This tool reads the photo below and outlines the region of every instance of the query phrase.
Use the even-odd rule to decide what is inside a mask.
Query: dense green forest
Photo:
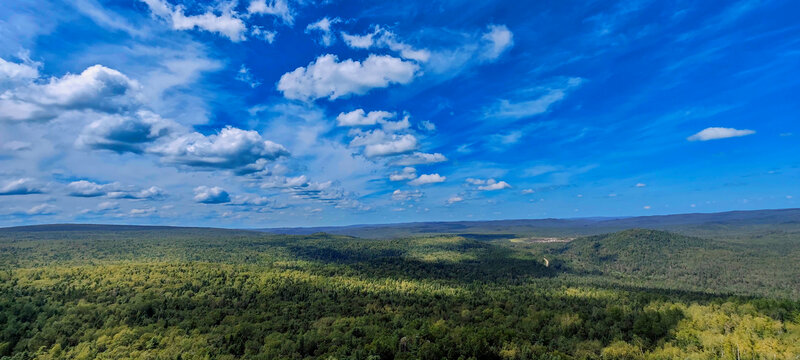
[[[533,237],[432,235],[375,240],[323,234],[299,235],[272,235],[254,232],[211,229],[66,226],[0,230],[0,359],[551,359],[800,359],[800,239],[792,234],[756,231],[728,241],[712,229],[703,230],[715,236],[695,237],[654,230],[631,230],[579,238],[568,242],[542,242]]]

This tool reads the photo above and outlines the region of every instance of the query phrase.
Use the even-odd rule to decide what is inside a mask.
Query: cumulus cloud
[[[368,157],[376,157],[400,154],[410,152],[417,148],[417,138],[410,134],[406,134],[404,135],[390,135],[390,139],[384,142],[379,143],[369,144],[364,147],[364,154]]]
[[[385,88],[392,84],[406,84],[412,81],[420,68],[417,64],[387,55],[370,55],[362,62],[349,59],[340,62],[335,55],[328,54],[319,56],[306,67],[299,67],[293,71],[285,74],[280,79],[276,88],[288,99],[309,101],[324,98],[332,100],[353,95],[363,95],[375,88]]]
[[[413,186],[418,186],[437,183],[441,183],[445,181],[446,177],[435,173],[433,174],[425,174],[421,175],[417,178],[408,183]]]
[[[162,189],[156,186],[152,186],[148,188],[142,189],[129,186],[123,186],[118,183],[100,184],[86,180],[78,180],[67,185],[68,195],[76,197],[93,197],[106,196],[110,198],[121,199],[141,199],[154,200],[162,198],[166,196],[166,192]]]
[[[421,199],[424,195],[420,190],[406,191],[401,190],[397,189],[392,194],[392,199],[396,201],[404,202],[411,201],[415,201]]]
[[[239,129],[228,126],[218,133],[207,136],[196,132],[185,134],[150,148],[150,152],[160,155],[165,162],[180,165],[203,168],[216,169],[228,169],[247,170],[248,166],[257,165],[265,165],[265,162],[289,155],[288,150],[281,145],[264,139],[258,132]],[[262,170],[257,168],[252,171]]]
[[[448,160],[443,154],[439,153],[431,153],[416,152],[404,156],[395,161],[395,165],[406,166],[412,166],[424,164],[429,164],[443,162]]]
[[[480,186],[478,188],[479,190],[488,191],[493,191],[511,188],[510,184],[504,181],[500,181],[498,182],[493,179],[489,179],[486,185]]]
[[[38,69],[41,64],[33,63],[16,63],[10,62],[4,59],[0,58],[0,88],[21,83],[27,83],[39,77]]]
[[[465,180],[469,184],[477,186],[477,190],[488,191],[493,191],[511,188],[510,184],[504,181],[498,181],[492,178],[488,179],[481,179],[469,178]]]
[[[391,134],[379,129],[364,132],[359,130],[351,131],[351,135],[354,136],[349,145],[351,147],[364,147],[364,155],[368,157],[376,157],[387,156],[405,153],[416,149],[418,145],[416,137],[410,134]]]
[[[71,183],[67,186],[70,196],[81,197],[95,197],[102,196],[106,194],[108,185],[103,185],[92,182],[85,180],[79,180]]]
[[[52,205],[48,204],[41,204],[32,207],[24,213],[32,216],[39,215],[52,215],[57,213],[58,208]]]
[[[163,0],[139,0],[146,3],[153,15],[168,22],[174,30],[191,30],[196,29],[219,34],[228,38],[235,43],[246,39],[247,26],[232,9],[228,8],[224,9],[219,15],[210,10],[204,13],[196,15],[185,15],[185,8],[181,5],[174,6]]]
[[[384,111],[371,111],[367,113],[362,109],[357,109],[347,113],[342,112],[337,117],[337,125],[343,127],[371,126],[395,117],[395,113]]]
[[[324,203],[340,208],[345,208],[361,210],[366,210],[369,208],[356,199],[355,195],[340,188],[336,187],[332,181],[317,182],[311,181],[304,175],[289,177],[277,175],[266,178],[260,185],[262,189],[280,189],[284,192],[289,193],[294,198],[318,201]]]
[[[106,195],[110,198],[123,199],[155,200],[160,199],[166,197],[166,191],[156,186],[152,186],[147,188],[138,190],[136,189],[116,189],[108,191]]]
[[[389,132],[397,132],[397,131],[409,129],[411,125],[410,126],[409,115],[405,115],[402,120],[394,121],[389,121],[383,120],[379,122],[383,130]]]
[[[19,178],[21,179],[12,180],[5,183],[0,189],[0,196],[5,195],[21,195],[38,194],[43,193],[42,189],[33,179],[29,178]]]
[[[285,24],[290,26],[294,24],[294,14],[291,8],[290,8],[287,0],[271,0],[268,4],[266,0],[252,0],[249,4],[247,10],[248,14],[255,15],[255,14],[262,15],[271,15],[280,18]]]
[[[216,204],[227,203],[231,201],[230,195],[225,190],[220,187],[214,186],[216,187],[199,186],[194,189],[195,194],[194,199],[197,202],[207,204]]]
[[[532,194],[536,192],[532,189],[523,189],[522,192],[522,194]]]
[[[327,47],[332,45],[335,41],[335,36],[332,30],[332,25],[343,21],[339,18],[328,19],[328,17],[324,17],[316,22],[310,24],[305,28],[305,33],[310,34],[308,33],[316,32],[320,33],[319,43]]]
[[[76,144],[87,148],[108,150],[120,153],[130,152],[135,153],[143,153],[146,145],[177,131],[181,127],[176,123],[151,112],[143,110],[133,114],[120,115],[116,114],[103,116],[86,126],[77,140]]]
[[[704,141],[728,138],[745,136],[755,134],[755,131],[745,129],[741,130],[732,128],[714,127],[709,127],[687,138],[687,140],[692,141]]]
[[[286,188],[301,187],[305,186],[309,183],[308,178],[304,175],[300,175],[295,177],[275,176],[270,177],[261,184],[261,188],[265,189],[276,188]]]
[[[416,171],[417,170],[412,167],[406,167],[400,172],[396,172],[391,174],[390,176],[390,180],[393,181],[402,181],[415,179],[417,176]]]
[[[91,110],[109,113],[114,113],[134,108],[140,103],[139,97],[141,86],[135,81],[116,70],[99,65],[93,65],[79,74],[68,74],[60,78],[52,78],[45,84],[32,83],[14,88],[0,95],[0,120],[13,121],[38,121],[49,120],[57,116],[63,110]]]
[[[392,32],[379,26],[374,26],[373,32],[362,35],[353,35],[343,32],[341,34],[343,39],[348,46],[352,48],[366,49],[377,48],[387,48],[400,54],[403,58],[422,62],[426,62],[431,56],[430,51],[426,49],[417,49],[398,40],[396,35]]]
[[[446,203],[449,205],[460,202],[464,201],[464,198],[460,196],[454,195],[456,196],[452,196],[446,200]]]
[[[236,195],[231,199],[230,203],[233,205],[259,206],[264,206],[269,204],[272,202],[266,197],[254,195]]]

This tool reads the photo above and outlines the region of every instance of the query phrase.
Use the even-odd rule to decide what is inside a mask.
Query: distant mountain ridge
[[[458,234],[505,234],[509,236],[524,235],[555,236],[576,236],[600,234],[635,228],[643,228],[676,231],[681,230],[689,230],[700,227],[716,226],[788,225],[800,231],[800,208],[787,209],[735,211],[712,213],[697,213],[632,217],[585,218],[565,219],[529,219],[477,221],[429,222],[320,227],[273,228],[254,229],[258,231],[277,234],[305,235],[320,232],[361,237],[375,237],[386,238],[419,234],[453,233]]]
[[[786,209],[738,211],[712,213],[697,213],[632,217],[604,217],[561,219],[524,219],[481,221],[425,222],[385,224],[368,224],[344,226],[264,228],[252,229],[232,229],[197,227],[130,225],[82,224],[60,224],[32,225],[0,228],[1,232],[28,231],[117,231],[168,230],[172,229],[243,230],[275,234],[298,235],[307,235],[319,232],[367,238],[392,238],[423,234],[456,234],[468,237],[488,239],[495,238],[511,238],[521,236],[553,236],[574,237],[610,233],[633,228],[641,228],[672,231],[686,235],[710,237],[742,234],[748,231],[762,233],[773,232],[800,233],[800,208]]]

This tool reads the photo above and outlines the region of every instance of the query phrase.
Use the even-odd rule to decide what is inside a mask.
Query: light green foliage
[[[198,229],[131,230],[127,231],[0,232],[0,359],[555,359],[735,359],[798,359],[800,338],[800,302],[768,295],[773,288],[767,281],[757,289],[764,297],[729,297],[707,292],[686,292],[684,288],[662,280],[660,273],[645,263],[575,262],[563,244],[529,247],[505,246],[495,239],[473,240],[451,236],[431,236],[389,240],[371,240],[321,234],[306,236],[274,236],[247,232]],[[544,267],[540,258],[543,251],[557,255],[556,266]],[[686,239],[658,239],[662,243],[677,250]],[[633,248],[619,242],[616,261]],[[643,269],[643,276],[637,279],[633,266]]]

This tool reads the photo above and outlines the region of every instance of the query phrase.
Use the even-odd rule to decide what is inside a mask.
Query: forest
[[[476,234],[422,234],[392,238],[372,239],[328,234],[284,235],[245,231],[195,228],[99,227],[74,225],[0,229],[0,359],[578,359],[800,359],[800,239],[794,231],[756,228],[745,237],[729,237],[709,227],[695,236],[658,230],[634,229],[547,242],[533,235],[495,236]]]

